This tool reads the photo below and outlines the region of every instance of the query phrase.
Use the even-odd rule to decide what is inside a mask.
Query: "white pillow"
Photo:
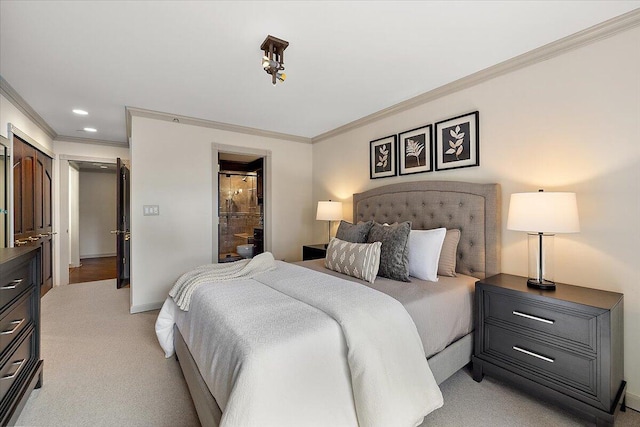
[[[446,233],[446,228],[439,228],[430,230],[411,230],[408,243],[409,247],[408,259],[409,263],[409,275],[419,279],[436,282],[438,279],[437,273],[438,269],[438,264],[442,247]]]

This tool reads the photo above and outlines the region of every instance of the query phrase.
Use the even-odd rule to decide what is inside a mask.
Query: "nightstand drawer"
[[[597,392],[596,377],[596,358],[567,351],[552,345],[528,338],[513,331],[493,325],[485,325],[485,352],[534,375],[539,375],[558,384],[558,389],[563,390],[568,386],[594,396]]]
[[[586,346],[590,351],[596,351],[597,317],[591,314],[568,309],[561,306],[548,303],[538,302],[527,299],[495,292],[484,292],[485,320],[497,319],[545,333]]]

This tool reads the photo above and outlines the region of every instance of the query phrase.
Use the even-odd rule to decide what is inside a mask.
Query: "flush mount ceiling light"
[[[84,110],[80,109],[73,109],[72,112],[78,115],[80,115],[84,116],[88,115],[88,112]]]
[[[262,44],[261,49],[264,53],[262,64],[264,70],[272,76],[272,84],[275,86],[278,80],[282,82],[286,79],[286,74],[279,72],[284,70],[284,50],[288,47],[289,43],[285,41],[272,36],[269,34]]]

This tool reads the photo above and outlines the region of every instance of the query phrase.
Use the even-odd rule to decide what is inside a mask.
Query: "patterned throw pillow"
[[[354,277],[365,280],[370,283],[374,283],[379,267],[381,243],[377,242],[371,244],[346,242],[337,238],[333,238],[328,245],[325,261],[325,267],[332,270]]]
[[[368,234],[370,230],[373,225],[373,221],[361,222],[357,224],[353,224],[343,220],[341,220],[340,224],[336,233],[336,238],[345,241],[355,243],[367,243]]]
[[[411,223],[410,221],[388,225],[382,225],[375,222],[369,233],[368,242],[382,242],[378,275],[384,277],[400,281],[409,282],[408,242],[409,234],[411,230]]]

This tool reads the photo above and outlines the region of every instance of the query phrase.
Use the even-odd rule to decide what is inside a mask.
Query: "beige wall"
[[[527,275],[526,234],[505,229],[510,193],[539,189],[573,191],[577,193],[581,225],[580,234],[556,236],[556,281],[621,292],[625,295],[625,374],[632,407],[640,408],[640,328],[634,326],[640,324],[640,265],[637,260],[640,232],[640,27],[458,92],[313,145],[313,201],[332,198],[343,200],[345,217],[352,217],[351,193],[395,182],[419,180],[453,180],[501,183],[503,198],[503,272]],[[374,180],[369,179],[368,159],[369,141],[475,110],[480,112],[480,167]],[[315,240],[321,241],[326,229],[316,224],[314,231]]]
[[[300,260],[302,245],[310,241],[312,221],[311,179],[312,175],[312,145],[243,134],[134,116],[132,120],[131,155],[132,269],[131,273],[132,313],[159,307],[176,279],[183,273],[196,266],[212,262],[217,231],[213,226],[214,215],[217,211],[217,188],[213,185],[214,173],[213,144],[270,151],[271,177],[267,189],[271,194],[271,242],[266,242],[277,259]],[[143,205],[159,205],[160,216],[142,216]]]
[[[81,168],[79,176],[79,252],[80,258],[87,258],[105,256],[116,256],[116,237],[109,231],[117,229],[116,220],[116,202],[117,174],[113,171],[85,170]]]

